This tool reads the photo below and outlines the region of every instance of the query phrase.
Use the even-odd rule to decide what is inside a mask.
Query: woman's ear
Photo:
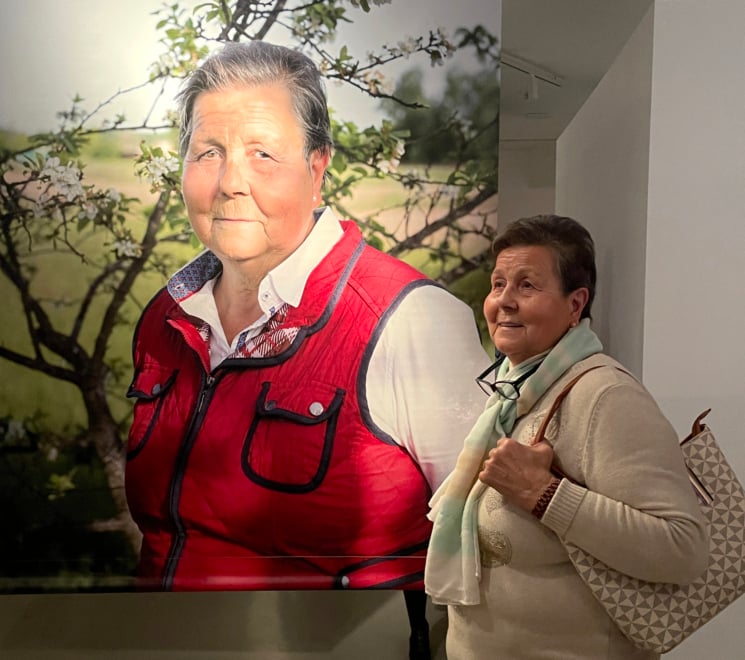
[[[309,160],[309,166],[313,180],[314,190],[319,193],[321,188],[326,170],[330,161],[330,148],[318,149],[311,154]]]
[[[570,312],[573,326],[577,325],[581,319],[582,313],[589,299],[589,291],[586,287],[582,287],[575,290],[569,294]]]

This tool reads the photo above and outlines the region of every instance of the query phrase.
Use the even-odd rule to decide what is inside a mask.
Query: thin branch
[[[474,271],[482,268],[491,262],[491,248],[487,248],[469,258],[461,257],[461,263],[456,267],[444,272],[438,277],[438,281],[447,286],[452,284],[467,274]]]
[[[49,363],[40,356],[34,359],[0,345],[0,357],[17,364],[61,380],[77,384],[79,381],[79,374],[74,370],[66,369]]]
[[[43,318],[44,312],[30,294],[28,281],[21,275],[21,268],[11,235],[9,225],[2,226],[3,236],[7,250],[7,256],[0,254],[0,270],[10,281],[20,295],[27,327],[29,334],[37,359],[41,359],[41,349],[36,328],[33,322],[35,307],[39,307],[39,312]]]
[[[143,122],[146,126],[154,112],[156,107],[159,100],[163,95],[165,91],[165,87],[168,80],[164,77],[161,82],[160,90],[154,98],[150,108],[145,117]]]
[[[117,261],[106,265],[102,272],[92,281],[82,301],[74,322],[70,337],[73,341],[77,341],[80,332],[87,313],[99,287],[112,275],[117,271],[123,269],[123,265]]]
[[[266,18],[263,25],[256,34],[254,38],[256,40],[263,40],[267,33],[276,22],[280,12],[283,10],[287,0],[277,0],[274,6]]]
[[[412,109],[425,109],[429,106],[416,102],[407,102],[391,94],[373,91],[370,87],[362,84],[352,78],[345,77],[340,74],[326,74],[326,78],[331,79],[337,79],[343,81],[365,93],[373,98],[391,100],[404,107]]]
[[[77,127],[78,129],[82,129],[85,124],[93,117],[97,115],[103,108],[110,104],[119,97],[144,88],[153,83],[155,79],[152,79],[145,82],[137,84],[128,88],[119,90],[106,99],[98,103],[98,105],[90,112],[82,118]]]
[[[160,195],[155,207],[149,216],[147,225],[141,245],[141,254],[132,260],[123,277],[115,289],[112,297],[107,307],[100,325],[92,357],[94,365],[102,364],[109,338],[116,324],[119,311],[135,281],[144,268],[157,243],[156,235],[165,213],[170,196],[170,190],[164,190]]]
[[[452,210],[447,214],[438,220],[428,225],[400,242],[389,250],[389,254],[396,256],[402,253],[420,246],[425,238],[445,227],[454,223],[460,218],[470,213],[494,194],[494,190],[490,189],[484,189],[472,198]]]

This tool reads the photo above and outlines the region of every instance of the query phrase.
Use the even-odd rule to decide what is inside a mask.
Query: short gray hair
[[[332,146],[331,130],[325,90],[319,71],[311,59],[298,51],[289,48],[260,41],[242,43],[229,43],[220,51],[212,55],[188,77],[182,89],[177,96],[180,118],[179,152],[182,157],[186,154],[191,136],[194,103],[201,93],[237,87],[282,83],[289,89],[297,119],[305,134],[305,157],[307,161],[314,151],[328,152]]]

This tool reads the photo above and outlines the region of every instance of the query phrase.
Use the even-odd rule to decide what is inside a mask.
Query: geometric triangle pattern
[[[709,428],[703,424],[700,433],[690,435],[680,443],[692,484],[707,522],[710,540],[708,569],[691,584],[652,583],[627,576],[609,567],[574,545],[565,544],[570,558],[581,577],[623,633],[638,646],[662,653],[669,651],[720,612],[745,592],[745,493]]]

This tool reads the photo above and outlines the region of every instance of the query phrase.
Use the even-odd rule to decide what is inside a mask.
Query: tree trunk
[[[121,436],[121,432],[113,417],[106,397],[102,378],[91,378],[89,383],[81,388],[83,397],[89,420],[88,435],[103,466],[108,485],[116,510],[116,517],[108,521],[99,521],[93,524],[93,528],[102,531],[112,531],[117,530],[123,532],[136,555],[140,552],[142,536],[131,516],[127,503],[125,489],[125,476],[126,446]]]

